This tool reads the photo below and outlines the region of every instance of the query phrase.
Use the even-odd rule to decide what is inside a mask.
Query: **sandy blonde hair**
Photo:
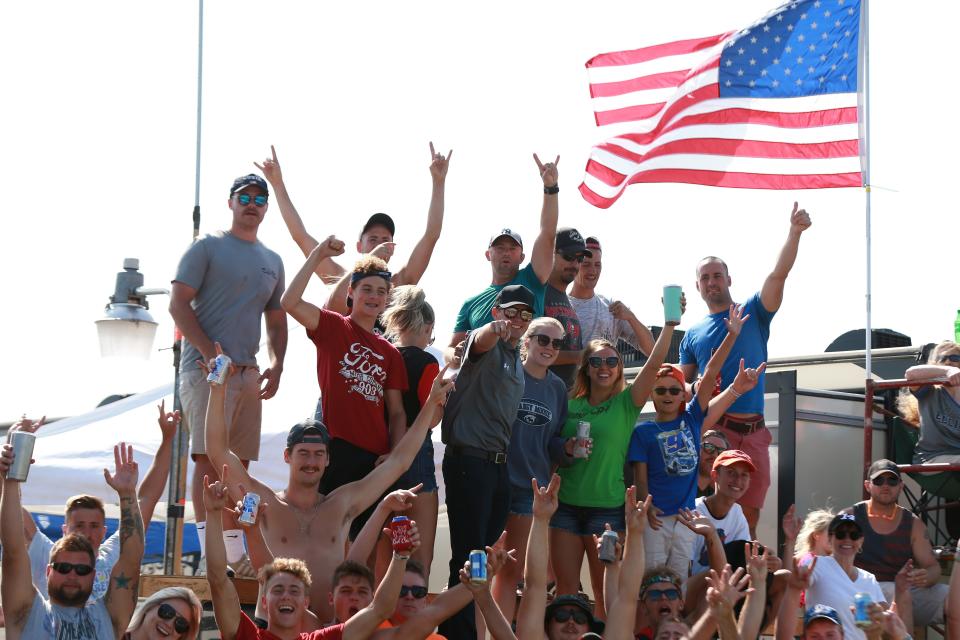
[[[529,324],[527,329],[520,340],[520,354],[523,361],[525,361],[527,356],[527,343],[530,337],[535,334],[538,330],[544,327],[553,327],[560,330],[560,339],[564,338],[566,334],[562,324],[555,318],[544,316],[533,319]]]
[[[897,407],[905,422],[915,427],[920,427],[920,419],[918,402],[916,398],[909,390],[909,388],[902,388],[897,400]],[[927,364],[939,364],[940,359],[946,355],[960,354],[960,346],[956,342],[947,340],[941,342],[934,347],[930,352],[927,360]]]
[[[184,587],[167,587],[156,592],[145,600],[135,611],[126,630],[128,634],[136,631],[143,623],[147,613],[154,608],[160,606],[165,600],[179,599],[188,604],[191,610],[190,626],[183,637],[189,639],[196,639],[199,635],[200,622],[202,615],[202,606],[200,600],[191,589]]]
[[[417,285],[403,285],[392,288],[388,305],[381,317],[381,321],[386,328],[385,334],[389,337],[395,337],[405,332],[420,333],[424,327],[435,323],[435,316],[433,308],[425,299],[425,291]]]
[[[794,552],[794,557],[798,558],[813,551],[814,546],[814,535],[820,533],[826,533],[829,525],[836,514],[829,508],[812,510],[806,515],[798,535]]]

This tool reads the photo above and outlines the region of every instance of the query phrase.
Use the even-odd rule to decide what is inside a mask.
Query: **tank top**
[[[871,573],[881,582],[893,582],[896,574],[912,556],[911,534],[915,515],[903,508],[900,524],[893,532],[881,535],[872,529],[867,513],[867,505],[865,501],[854,504],[853,513],[864,534],[864,541],[861,553],[857,555],[854,562],[855,566]]]

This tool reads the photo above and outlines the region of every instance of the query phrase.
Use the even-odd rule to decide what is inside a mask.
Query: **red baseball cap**
[[[747,465],[752,472],[756,472],[757,469],[750,456],[741,450],[726,450],[717,456],[713,464],[713,470],[716,470],[720,467],[727,466],[731,466],[738,463],[743,463]]]

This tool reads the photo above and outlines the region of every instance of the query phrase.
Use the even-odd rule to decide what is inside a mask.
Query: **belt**
[[[765,428],[764,417],[760,414],[754,419],[734,419],[724,414],[717,423],[721,426],[743,435],[748,435]]]
[[[445,449],[453,454],[467,456],[476,458],[497,464],[505,464],[507,460],[507,454],[504,452],[494,452],[474,447],[466,446],[455,446],[451,445]]]

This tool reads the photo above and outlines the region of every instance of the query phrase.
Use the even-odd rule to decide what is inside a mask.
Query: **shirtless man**
[[[249,474],[239,458],[228,448],[224,416],[225,386],[210,384],[210,400],[208,404],[206,443],[208,454],[217,469],[227,464],[232,479],[261,497],[261,502],[268,507],[258,520],[265,540],[274,556],[304,559],[314,579],[310,595],[311,608],[321,620],[332,620],[333,611],[327,597],[334,568],[344,559],[344,527],[380,497],[409,467],[420,448],[436,412],[444,403],[454,383],[441,379],[445,370],[435,380],[429,396],[417,418],[384,462],[362,479],[345,485],[326,495],[318,493],[321,478],[329,463],[328,450],[329,435],[322,423],[312,420],[296,425],[290,430],[283,456],[289,467],[287,488],[277,493]],[[242,497],[232,484],[233,499],[238,500]]]

